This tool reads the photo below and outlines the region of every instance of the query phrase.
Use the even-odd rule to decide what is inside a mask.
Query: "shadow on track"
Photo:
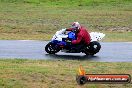
[[[94,60],[92,59],[96,60],[100,58],[98,56],[94,56],[88,55],[90,56],[86,55],[80,55],[82,56],[76,55],[65,55],[51,54],[44,54],[49,58],[53,59],[57,59],[70,60]]]

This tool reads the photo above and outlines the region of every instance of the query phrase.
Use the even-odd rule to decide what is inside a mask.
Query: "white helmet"
[[[78,29],[82,28],[81,27],[79,23],[80,22],[74,22],[73,21],[72,28]]]

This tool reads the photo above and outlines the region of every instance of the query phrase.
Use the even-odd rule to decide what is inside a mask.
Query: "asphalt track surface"
[[[57,59],[74,60],[86,60],[91,61],[108,62],[132,62],[132,42],[101,42],[101,45],[102,47],[99,53],[98,53],[93,56],[86,56],[85,54],[81,53],[68,53],[60,52],[54,55],[47,54],[44,49],[46,44],[48,43],[48,41],[44,41],[28,40],[0,40],[0,57],[1,59],[8,58],[13,59],[15,58],[20,59],[18,58],[25,59]]]

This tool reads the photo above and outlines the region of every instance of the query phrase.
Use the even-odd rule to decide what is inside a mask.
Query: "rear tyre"
[[[86,48],[86,49],[84,53],[87,55],[93,55],[99,52],[101,48],[101,46],[99,42],[95,41],[91,42],[90,43]]]
[[[50,42],[45,46],[45,51],[50,54],[54,54],[60,51],[60,48],[56,45]]]

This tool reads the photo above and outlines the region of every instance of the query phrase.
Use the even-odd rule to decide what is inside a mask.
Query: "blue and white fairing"
[[[56,42],[60,43],[60,42],[64,44],[65,46],[66,43],[62,40],[67,38],[69,39],[71,40],[71,41],[76,39],[75,33],[73,32],[69,32],[68,34],[64,33],[66,32],[66,29],[62,29],[62,30],[57,31],[53,37],[52,40],[52,42]],[[104,33],[96,32],[91,32],[90,35],[91,39],[91,43],[93,41],[99,41],[103,39],[105,35]]]
[[[68,38],[68,35],[65,34],[66,29],[62,29],[62,30],[57,31],[53,37],[52,38],[52,42],[53,40],[62,41],[63,38]]]
[[[66,30],[67,29],[63,29],[61,30],[56,32],[54,36],[53,37],[51,42],[55,44],[61,45],[65,46],[66,44],[66,43],[65,39],[69,39],[71,41],[76,39],[75,33],[74,32],[70,32],[67,34],[65,34]]]

